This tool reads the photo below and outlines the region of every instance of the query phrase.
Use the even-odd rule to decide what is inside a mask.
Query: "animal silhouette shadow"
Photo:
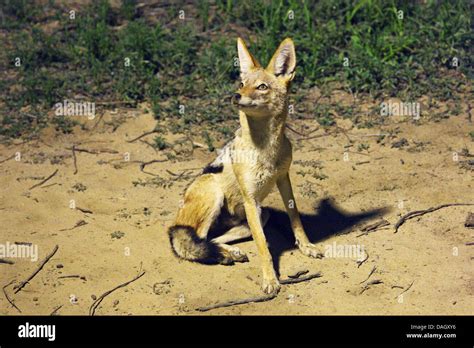
[[[386,207],[374,209],[369,211],[358,213],[348,213],[339,208],[331,199],[326,198],[320,201],[319,206],[314,205],[315,214],[301,214],[301,220],[307,235],[310,241],[318,246],[323,241],[333,236],[350,233],[352,227],[364,221],[387,213],[390,209]],[[273,259],[275,269],[279,274],[279,264],[280,258],[283,252],[291,250],[296,250],[294,234],[291,228],[290,221],[287,212],[271,208],[264,208],[270,210],[270,218],[264,229],[267,240]],[[321,252],[325,251],[321,245]],[[306,257],[302,253],[300,257]]]

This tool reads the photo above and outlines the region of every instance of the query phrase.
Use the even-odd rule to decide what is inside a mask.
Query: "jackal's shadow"
[[[378,216],[382,216],[391,209],[385,207],[379,208],[368,211],[357,213],[348,213],[339,208],[331,199],[324,199],[315,206],[315,214],[301,214],[301,219],[309,240],[317,245],[323,241],[333,236],[352,232],[352,227],[364,221]],[[296,249],[294,236],[287,213],[283,211],[270,208],[265,208],[270,210],[270,218],[265,228],[265,233],[273,259],[275,270],[279,271],[279,260],[283,252]],[[325,251],[321,245],[321,252]],[[300,257],[306,257],[302,253]]]

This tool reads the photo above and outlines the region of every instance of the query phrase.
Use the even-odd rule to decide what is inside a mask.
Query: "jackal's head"
[[[243,111],[246,115],[254,117],[281,114],[287,106],[287,97],[291,80],[293,79],[296,63],[295,48],[292,40],[288,38],[283,41],[278,48],[266,68],[262,68],[256,59],[251,55],[242,39],[238,37],[237,44],[240,67],[241,82],[238,90],[233,99],[239,110]]]

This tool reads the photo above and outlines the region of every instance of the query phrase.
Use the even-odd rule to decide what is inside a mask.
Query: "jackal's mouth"
[[[237,103],[237,106],[241,108],[255,108],[259,105],[251,104],[247,104]]]

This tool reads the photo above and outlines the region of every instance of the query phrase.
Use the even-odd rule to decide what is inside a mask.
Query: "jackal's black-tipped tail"
[[[189,226],[179,225],[174,225],[169,228],[168,232],[172,249],[176,256],[191,261],[207,264],[227,263],[218,246],[211,242],[200,238],[196,233],[195,229]]]

